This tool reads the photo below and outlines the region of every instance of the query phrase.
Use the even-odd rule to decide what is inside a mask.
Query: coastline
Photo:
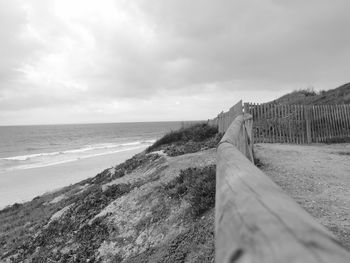
[[[50,192],[56,191],[62,188],[81,181],[90,177],[94,177],[99,173],[108,168],[123,162],[127,159],[138,153],[143,151],[146,147],[141,147],[137,149],[130,150],[82,159],[75,161],[50,166],[20,170],[16,170],[0,173],[0,210],[15,203],[23,203],[31,200],[35,197]]]

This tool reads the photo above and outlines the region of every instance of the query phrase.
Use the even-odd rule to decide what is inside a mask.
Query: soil
[[[329,145],[323,144],[301,145],[275,144],[256,144],[254,147],[256,157],[260,163],[260,167],[269,177],[292,197],[308,212],[320,223],[329,229],[338,239],[342,245],[350,249],[350,144],[333,144]]]

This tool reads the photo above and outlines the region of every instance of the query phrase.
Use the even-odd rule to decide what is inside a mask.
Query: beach
[[[12,204],[29,201],[35,197],[43,194],[46,192],[53,191],[93,176],[106,169],[122,162],[145,149],[146,148],[137,148],[139,149],[128,150],[116,153],[82,159],[76,161],[55,165],[43,167],[20,170],[16,170],[0,173],[0,209]]]

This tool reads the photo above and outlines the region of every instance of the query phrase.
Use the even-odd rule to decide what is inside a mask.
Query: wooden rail
[[[227,263],[240,262],[244,263],[257,262],[275,263],[290,262],[316,263],[325,262],[337,263],[336,262],[346,263],[350,262],[350,253],[345,248],[341,247],[336,239],[322,226],[318,223],[291,198],[287,195],[261,171],[252,164],[252,116],[240,114],[232,123],[227,130],[218,147],[217,156],[215,223],[215,263]]]

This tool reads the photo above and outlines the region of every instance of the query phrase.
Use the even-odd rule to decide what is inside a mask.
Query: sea
[[[13,170],[28,169],[49,166],[76,161],[82,159],[126,151],[136,149],[143,149],[149,146],[156,140],[167,132],[180,128],[183,123],[177,122],[139,122],[137,123],[119,123],[95,124],[44,125],[26,126],[0,126],[0,173]]]
[[[0,126],[0,209],[12,204],[28,201],[36,196],[53,191],[96,175],[96,174],[121,162],[135,154],[144,150],[167,132],[180,128],[185,122],[139,122],[135,123],[82,124],[56,125],[14,126]]]

